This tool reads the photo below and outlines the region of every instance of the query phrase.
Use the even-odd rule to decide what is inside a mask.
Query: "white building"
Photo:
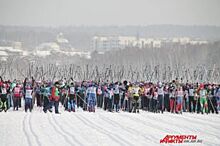
[[[122,49],[123,49],[127,47],[130,47],[139,46],[139,42],[138,42],[136,37],[128,36],[119,36],[118,39],[120,45],[118,46]]]
[[[21,49],[16,49],[12,47],[4,46],[0,46],[0,60],[7,60],[8,56],[14,56],[19,57],[20,56],[24,56],[24,51],[20,50]]]
[[[4,51],[1,51],[0,49],[0,61],[7,61],[8,55],[8,53]]]
[[[149,47],[160,48],[161,46],[161,40],[149,38],[139,38],[132,36],[94,36],[92,40],[92,48],[93,50],[104,51],[112,49],[122,49],[134,47],[137,48],[144,48]]]
[[[52,50],[56,51],[60,50],[60,46],[55,42],[46,42],[48,43],[43,43],[36,47],[36,50],[41,51],[43,51],[48,50],[48,51]]]
[[[188,37],[181,37],[179,38],[173,38],[172,41],[173,43],[177,43],[183,45],[188,45],[186,44],[195,45],[199,45],[208,44],[208,41],[197,39],[192,39]]]
[[[123,49],[127,47],[132,47],[139,46],[139,42],[138,42],[136,37],[128,36],[94,36],[92,40],[92,49],[95,50],[104,50],[104,51],[112,49]]]
[[[117,36],[106,36],[108,37],[103,36],[101,37],[95,36],[94,38],[93,36],[92,42],[92,46],[93,50],[103,50],[116,49],[120,48],[119,39]]]

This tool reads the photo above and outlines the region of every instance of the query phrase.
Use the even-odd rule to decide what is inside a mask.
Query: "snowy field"
[[[40,109],[36,109],[31,113],[25,113],[22,109],[19,111],[13,111],[9,110],[6,114],[5,112],[0,113],[0,134],[1,140],[0,145],[4,146],[67,146],[71,145],[82,146],[115,146],[119,145],[124,146],[129,146],[133,145],[140,146],[170,145],[168,144],[160,144],[160,140],[164,138],[168,134],[172,135],[185,134],[197,135],[198,139],[204,140],[201,143],[197,143],[196,145],[200,145],[215,146],[220,145],[220,115],[213,114],[207,115],[184,113],[183,115],[179,115],[167,113],[163,114],[156,114],[142,111],[138,114],[128,113],[123,112],[117,113],[111,113],[99,110],[95,113],[90,113],[79,110],[75,113],[64,112],[61,108],[61,114],[57,115],[53,113],[45,113]],[[195,144],[182,144],[185,145],[190,145],[194,146]]]

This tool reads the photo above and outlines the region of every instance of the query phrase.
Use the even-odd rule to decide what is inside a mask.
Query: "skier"
[[[149,83],[149,96],[148,94],[149,100],[149,111],[152,112],[153,112],[153,97],[155,89],[153,84],[151,83]]]
[[[149,84],[146,84],[144,89],[144,93],[146,97],[146,104],[145,102],[146,106],[146,110],[149,111],[150,111],[151,107],[150,109],[150,102],[152,97],[150,92],[151,88],[150,88]]]
[[[41,90],[43,97],[43,110],[46,114],[47,111],[52,112],[51,107],[52,109],[52,106],[49,98],[51,95],[51,83],[47,82],[49,83],[45,83],[44,86]]]
[[[124,85],[121,83],[119,85],[119,90],[120,100],[120,104],[119,102],[120,109],[124,111],[125,105],[124,106],[125,94],[125,90],[126,90]]]
[[[12,83],[9,79],[9,89],[8,100],[9,106],[7,107],[14,107],[13,93],[14,92],[12,92],[14,88],[16,85],[16,81],[15,79]]]
[[[50,99],[53,106],[54,104],[55,110],[55,114],[60,114],[59,111],[58,106],[59,108],[59,99],[60,99],[59,95],[59,91],[58,86],[59,88],[59,82],[55,82],[55,83],[51,90],[51,94]]]
[[[214,89],[211,84],[209,84],[207,90],[207,99],[208,109],[208,113],[210,113],[210,110],[213,114],[215,111],[213,103],[214,95]]]
[[[219,85],[216,90],[216,96],[217,108],[218,113],[220,110],[220,85]]]
[[[37,102],[37,106],[40,107],[42,106],[42,99],[40,89],[40,83],[38,82],[36,82],[36,86],[34,92],[35,92],[34,96],[35,95]]]
[[[123,111],[126,111],[127,107],[128,99],[128,83],[126,80],[122,82],[124,83],[122,84],[120,89],[121,91],[122,96],[121,101],[121,107]]]
[[[157,111],[158,107],[157,109],[158,103],[158,91],[156,87],[154,87],[152,91],[152,111],[155,113],[157,113]]]
[[[26,85],[25,94],[25,111],[26,113],[29,108],[30,111],[31,112],[33,107],[32,104],[32,95],[33,91],[30,85]]]
[[[81,84],[81,88],[80,86],[79,91],[80,92],[76,93],[78,97],[79,95],[79,100],[80,104],[79,102],[79,107],[83,108],[84,110],[84,104],[86,104],[86,99],[85,101],[86,95],[85,97],[86,93],[86,86],[84,84],[84,80]]]
[[[208,111],[207,98],[207,91],[204,87],[204,84],[201,84],[200,87],[199,93],[200,99],[201,111],[202,115],[205,111],[208,115]]]
[[[67,99],[66,99],[68,95],[68,88],[64,81],[65,80],[61,80],[61,85],[59,89],[60,96],[60,100],[61,104],[65,107],[65,111],[67,109],[67,105],[66,107],[67,103]]]
[[[160,110],[163,114],[164,108],[164,92],[163,87],[161,82],[159,82],[158,89],[158,110]]]
[[[187,89],[186,88],[184,92],[183,105],[183,111],[186,112],[187,111],[188,113],[189,109],[189,94]]]
[[[115,111],[118,112],[119,110],[119,102],[120,98],[119,94],[120,92],[119,91],[119,87],[118,82],[116,82],[113,89],[114,91],[114,101]]]
[[[132,112],[133,106],[132,108],[133,104],[133,90],[134,86],[133,88],[134,85],[130,83],[129,84],[127,92],[127,110],[128,112]]]
[[[4,110],[6,112],[8,110],[7,97],[7,92],[6,85],[4,82],[0,87],[0,112]]]
[[[22,92],[20,87],[18,83],[17,82],[16,87],[13,88],[12,93],[13,91],[14,105],[14,110],[18,110],[19,104],[19,100],[20,100],[22,96]]]
[[[189,112],[195,112],[196,105],[196,101],[194,100],[194,96],[195,92],[192,84],[191,86],[190,84],[189,89]]]
[[[141,105],[140,106],[142,110],[146,110],[146,99],[147,97],[145,95],[145,87],[141,82],[140,87],[140,95]]]
[[[175,88],[172,84],[169,90],[170,90],[170,96],[169,94],[170,100],[170,111],[171,113],[175,113],[176,109],[175,110],[176,102],[175,104],[176,100],[175,92]]]
[[[104,104],[104,108],[103,106],[104,110],[107,110],[108,106],[109,93],[108,90],[107,85],[104,85],[103,90],[103,94]]]
[[[164,110],[169,111],[170,111],[169,97],[169,86],[166,84],[164,88]]]
[[[114,111],[112,109],[112,102],[114,94],[113,88],[112,85],[109,85],[108,89],[107,87],[107,98],[108,96],[107,101],[107,107],[109,112],[110,112]]]
[[[85,97],[84,98],[85,102],[83,107],[84,111],[88,111],[88,98],[91,91],[90,88],[91,90],[90,85],[91,87],[91,82],[86,82],[85,85],[86,83],[85,90],[86,88],[85,93]]]
[[[102,108],[103,99],[102,92],[101,85],[99,85],[97,91],[97,107]]]
[[[214,84],[213,86],[214,96],[212,101],[214,108],[215,113],[218,114],[218,108],[217,110],[218,106],[217,102],[218,98],[217,100],[218,97],[217,92],[218,94],[218,89],[217,85]]]
[[[139,96],[140,88],[136,82],[135,86],[133,86],[133,92],[132,90],[133,96],[133,100],[134,98],[133,105],[134,109],[133,113],[137,113],[135,112],[139,113],[139,104],[138,99],[139,101]]]
[[[87,96],[88,94],[87,100],[88,98],[88,111],[91,112],[95,112],[96,98],[96,88],[94,83],[92,83],[87,90]]]
[[[129,111],[129,103],[128,105],[129,101],[128,103],[129,99],[128,101],[130,94],[130,86],[127,81],[124,81],[124,87],[125,85],[124,92],[124,102],[123,103],[124,107],[123,111]]]
[[[68,104],[68,111],[70,112],[71,111],[75,112],[76,97],[75,96],[75,88],[73,84],[72,82],[69,88]]]
[[[176,95],[177,98],[175,99],[177,100],[176,113],[181,113],[182,115],[182,109],[183,99],[184,93],[182,87],[181,86],[177,88]]]

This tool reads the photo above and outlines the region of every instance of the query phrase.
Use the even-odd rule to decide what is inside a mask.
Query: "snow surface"
[[[129,146],[133,145],[142,146],[169,145],[167,144],[160,144],[160,139],[162,139],[168,134],[172,135],[185,134],[197,135],[198,139],[204,140],[202,143],[197,143],[196,145],[211,145],[215,146],[220,145],[220,115],[213,114],[207,115],[184,113],[180,115],[168,113],[160,114],[156,114],[142,111],[138,114],[122,112],[118,113],[112,113],[106,112],[100,109],[97,109],[96,113],[89,113],[78,109],[76,113],[64,112],[61,106],[61,114],[59,115],[52,113],[44,113],[41,108],[35,108],[32,113],[25,113],[22,108],[18,111],[12,111],[11,109],[7,112],[0,113],[0,134],[1,140],[0,145],[5,146],[37,146],[35,145],[44,146],[66,146],[70,145],[83,146],[118,146],[116,145]],[[196,144],[182,144],[185,145],[190,145],[194,146]]]

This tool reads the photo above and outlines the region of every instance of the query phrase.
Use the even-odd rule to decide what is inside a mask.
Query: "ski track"
[[[135,134],[138,135],[142,136],[146,140],[151,143],[152,141],[152,139],[151,139],[144,134],[137,130],[128,126],[125,126],[118,122],[111,120],[110,118],[100,114],[99,116],[102,117],[101,119],[112,125],[117,126],[115,127],[119,127],[123,129],[124,129],[125,133],[126,132],[131,136],[133,136],[133,132],[137,133]],[[155,142],[154,142],[154,143],[158,144]]]
[[[139,134],[139,131],[136,130],[132,128],[124,126],[121,124],[112,120],[111,119],[106,117],[102,115],[99,115],[99,117],[102,117],[100,119],[108,123],[113,127],[116,128],[116,127],[124,129],[124,131],[128,133],[130,135],[132,135],[132,133],[130,133],[130,132],[134,132],[138,134]],[[131,131],[129,132],[127,131]]]
[[[123,146],[124,144],[119,141],[118,139],[111,135],[110,135],[104,130],[103,129],[101,130],[95,126],[90,124],[88,124],[90,123],[79,116],[77,115],[75,116],[86,126],[90,128],[92,127],[97,131],[100,133],[104,134],[105,135],[111,139],[112,141],[116,141],[118,143]]]
[[[23,119],[23,123],[22,121],[23,124],[22,125],[25,136],[27,140],[28,146],[32,146],[32,144],[28,133],[26,128],[28,127],[26,127],[27,123],[26,121],[27,121],[28,114],[26,113]]]
[[[89,127],[91,127],[89,126],[93,127],[98,131],[99,131],[107,136],[108,136],[114,141],[123,146],[126,145],[130,145],[130,146],[134,144],[132,144],[120,136],[118,135],[119,136],[115,136],[115,134],[110,131],[107,130],[102,127],[99,126],[86,117],[82,115],[82,117],[81,117],[77,115],[76,115],[83,123]],[[124,142],[119,141],[121,140]],[[128,143],[125,143],[126,142]]]
[[[31,122],[31,119],[33,114],[31,114],[29,120],[29,124],[31,133],[32,133],[35,138],[36,142],[37,142],[38,146],[42,146],[42,145],[39,140],[39,138],[35,132],[34,131],[32,126],[33,126]]]
[[[164,120],[163,118],[157,119],[156,117],[158,116],[152,117],[153,116],[149,116],[146,118],[145,116],[141,116],[141,118],[148,120],[149,120],[149,117],[153,119],[153,121],[158,122],[158,120],[162,121],[161,124],[167,124],[167,126],[175,127],[177,127],[173,129],[178,129],[178,130],[182,132],[180,133],[186,133],[186,131],[189,132],[189,130],[193,132],[194,133],[202,133],[204,132],[204,130],[201,129],[201,124],[197,125],[196,126],[195,121],[191,123],[189,122],[185,119],[184,118],[182,115],[176,115],[170,114],[172,115],[176,118],[173,118],[168,117],[168,119]],[[183,126],[179,126],[176,124],[172,123],[172,126],[171,123],[166,123],[170,120],[174,121],[177,118],[181,118],[185,120],[183,121],[188,124],[181,125]],[[214,136],[215,138],[220,139],[218,138],[220,137],[215,134],[211,132],[207,131],[205,131],[207,133],[210,135]],[[209,145],[215,145],[215,144],[211,142],[207,142],[207,141],[205,142]],[[211,130],[209,131],[215,130],[215,128]],[[207,126],[207,123],[204,124]],[[190,127],[187,125],[191,125],[191,126]],[[192,123],[194,125],[192,126]],[[194,127],[195,128],[191,128],[193,127]],[[161,116],[163,116],[162,114]]]
[[[135,145],[129,141],[128,140],[124,138],[117,134],[119,133],[115,132],[117,133],[111,131],[115,131],[113,130],[109,131],[109,128],[108,130],[106,129],[105,130],[109,132],[107,133],[111,133],[113,135],[118,135],[116,137],[125,142],[126,142],[126,145]],[[100,126],[90,119],[87,121],[89,121],[94,124],[101,129],[104,129],[104,127],[100,127]],[[97,119],[99,119],[101,118],[98,118],[96,114],[94,112],[94,116],[92,117],[97,117]],[[83,116],[84,118],[88,118],[84,116],[84,113]],[[114,128],[113,126],[111,129]],[[101,122],[100,124],[102,124]]]
[[[166,132],[171,130],[171,129],[164,127],[161,126],[157,124],[155,124],[153,123],[157,121],[149,122],[148,120],[148,122],[138,119],[134,118],[134,116],[132,116],[132,114],[133,113],[128,113],[131,114],[131,115],[131,116],[127,116],[122,114],[119,115],[125,117],[131,120],[132,121],[139,123],[140,123],[146,127],[150,127],[148,126],[152,127],[151,126],[155,128],[153,129],[156,129],[161,132],[162,131]],[[179,133],[179,131],[172,129],[174,131],[178,133]],[[153,121],[150,119],[149,119],[149,120]],[[148,123],[149,125],[150,126],[147,125]]]
[[[104,145],[102,139],[100,142],[100,134],[104,134],[103,133],[92,127],[84,124],[82,128],[81,126],[79,130],[82,130],[84,127],[85,129],[85,125],[87,127],[85,131],[84,129],[84,131],[88,132],[85,134],[92,134],[94,130],[96,133],[95,132],[96,136],[96,137],[99,144],[97,145]],[[78,113],[74,113],[73,115],[70,114],[67,119],[70,121],[76,121],[76,120],[80,123],[82,122],[81,119],[77,118],[76,114],[78,114]],[[83,145],[92,145],[90,139],[92,137],[88,137],[88,135],[80,135],[81,138],[87,139],[87,141],[83,141],[87,143]],[[73,127],[72,125],[69,127]],[[80,113],[80,114],[84,114],[82,113]],[[105,137],[108,138],[110,137]],[[98,144],[93,144],[96,145]],[[74,120],[73,118],[74,116]],[[79,131],[81,132],[83,131]],[[103,144],[100,144],[101,143]]]
[[[167,132],[178,134],[184,134],[180,131],[186,131],[187,129],[182,130],[182,127],[175,125],[171,124],[173,125],[169,125],[172,123],[166,124],[163,122],[158,122],[158,120],[153,117],[153,119],[151,119],[152,117],[152,115],[149,115],[147,118],[147,120],[151,120],[153,122],[152,123],[148,122],[144,121],[140,119],[135,119],[135,117],[138,117],[139,114],[134,114],[136,115],[138,116],[134,116],[133,115],[132,113],[130,113],[132,116],[128,116],[121,114],[119,115],[121,116],[129,118],[129,119],[134,121],[139,122],[145,126],[147,127],[146,123],[147,124],[148,124],[154,127],[154,129],[156,129],[160,131],[161,133],[162,129],[167,129],[162,131]],[[179,130],[174,130],[175,128],[172,129],[164,128],[161,126],[158,125],[165,125],[171,127],[169,126],[174,126]],[[206,144],[211,145],[215,145],[215,143],[209,142],[206,141]],[[219,137],[217,135],[206,131],[208,133],[212,135],[217,138]],[[195,131],[193,128],[190,128],[190,130]],[[170,130],[174,131],[176,132],[170,132]],[[154,123],[155,123],[155,122],[159,124],[151,124]],[[202,134],[205,131],[201,131]],[[144,117],[146,116],[140,115]],[[160,119],[160,121],[164,121],[162,120]],[[154,115],[157,116],[157,115],[158,114]],[[159,128],[156,127],[161,127]]]
[[[99,142],[98,146],[99,145],[107,145],[102,143],[104,143],[107,142],[103,139],[105,139],[105,138],[111,141],[114,141],[115,142],[113,137],[113,140],[111,136],[109,137],[108,133],[104,132],[106,131],[100,131],[103,129],[98,128],[95,124],[95,126],[89,122],[90,121],[86,119],[89,118],[91,118],[92,114],[88,114],[87,116],[86,118],[82,117],[82,114],[86,114],[88,113],[82,112],[78,112],[80,113],[74,113],[70,116],[67,118],[72,121],[73,120],[77,121],[79,123],[83,123],[80,128],[85,129],[86,129],[85,131],[90,134],[96,134],[97,136],[95,137],[98,143]],[[91,140],[95,140],[91,138],[93,137],[91,137],[87,135],[88,136],[82,136],[85,137],[90,143],[90,138]],[[92,144],[88,144],[86,145],[90,145]],[[104,140],[104,142],[102,141]],[[93,133],[94,132],[96,133]]]
[[[193,123],[186,124],[181,127],[177,125],[172,123],[172,128],[173,126],[177,128],[175,129],[178,129],[178,132],[176,133],[181,133],[179,134],[184,133],[185,133],[186,129],[188,133],[188,129],[189,130],[195,133],[195,132],[199,133],[198,132],[194,130],[198,130],[190,127],[185,125],[189,125]],[[161,125],[162,124],[163,124],[167,126],[171,126],[171,123],[167,123],[168,120],[166,120],[166,121],[161,118],[160,121],[162,121]],[[159,120],[154,117],[150,116],[150,117],[150,118],[148,118],[147,117],[148,121],[151,118],[152,118],[154,122],[156,122]],[[205,132],[208,133],[213,136],[217,138],[219,137],[214,134],[207,131]],[[205,142],[209,145],[214,144],[211,142]],[[146,119],[145,117],[144,115],[142,118]],[[202,133],[204,131],[198,131]],[[194,126],[196,126],[195,124]],[[183,128],[184,126],[184,130]]]
[[[65,123],[62,124],[67,127],[69,128],[67,129],[71,129],[73,131],[82,130],[80,129],[75,129],[79,127],[75,126],[74,127],[71,123],[70,125],[70,120],[72,122],[72,118],[71,120],[70,115],[72,117],[76,116],[74,114],[74,116],[70,114],[67,116],[67,118],[61,120]],[[85,135],[77,135],[81,137],[80,138],[84,137],[84,139],[85,139],[89,138]],[[84,145],[88,145],[88,143],[86,144],[79,142],[80,143],[78,144],[83,146]],[[75,122],[76,119],[73,120]],[[81,142],[85,142],[87,141],[83,141]],[[75,139],[77,139],[76,136]],[[77,141],[79,141],[78,139]],[[91,130],[91,127],[90,128]]]
[[[107,117],[103,115],[98,115],[103,118],[101,118],[101,119],[112,125],[117,126],[115,127],[119,127],[123,129],[128,133],[128,134],[132,135],[132,132],[134,132],[139,135],[140,135],[140,131],[137,130],[133,128],[126,126],[125,126],[120,123],[116,121],[114,121],[108,117]],[[148,139],[145,135],[141,134],[142,137],[143,135],[143,137]],[[126,131],[131,131],[129,132]]]
[[[42,124],[41,126],[37,125],[39,126],[35,125],[38,126],[36,127],[43,130],[39,132],[42,132],[40,133],[42,138],[42,134],[43,132],[45,136],[46,135],[48,137],[48,141],[52,143],[49,145],[56,145],[56,143],[54,141],[52,136],[50,135],[52,134],[47,134],[48,131],[48,129],[47,129],[43,127],[42,128]],[[49,124],[48,119],[44,117],[47,117],[49,115],[45,114],[41,115],[41,114],[39,115],[43,117],[37,119],[38,123],[37,121],[37,123],[45,124],[44,125],[44,127],[47,123],[49,125],[46,125],[50,128],[54,128],[50,125]],[[36,117],[37,118],[37,116],[32,117],[35,118]],[[46,129],[47,132],[45,132],[45,129]],[[44,122],[46,119],[46,123]],[[44,145],[43,141],[42,144],[43,145]]]
[[[79,141],[76,139],[76,137],[66,130],[65,130],[61,124],[59,124],[54,116],[54,115],[53,113],[52,117],[54,121],[57,125],[58,126],[59,126],[61,131],[64,133],[66,133],[64,134],[68,136],[70,135],[72,136],[70,136],[72,140],[73,138],[74,142],[78,143],[76,144],[82,146],[83,144]],[[74,144],[71,142],[70,142],[70,143]]]
[[[195,117],[192,119],[190,117],[186,116],[177,116],[177,117],[182,119],[186,122],[190,124],[187,124],[186,124],[188,128],[193,129],[192,126],[189,127],[188,125],[191,125],[193,124],[195,125],[193,125],[193,126],[201,128],[200,126],[202,125],[197,125],[195,124],[193,123],[197,122],[195,123],[201,123],[201,124],[213,129],[214,130],[216,130],[216,125],[219,129],[220,127],[220,126],[217,125],[213,123],[210,123],[206,118],[206,122],[203,120],[197,119],[197,117]],[[173,118],[169,118],[172,120],[173,120]],[[175,115],[171,115],[174,116],[175,118]],[[209,133],[212,134],[213,136],[213,133]],[[195,120],[194,122],[193,119]],[[219,138],[220,140],[220,137]]]
[[[167,131],[168,129],[169,132],[170,130],[169,129],[161,127],[160,127],[157,125],[150,123],[152,122],[146,121],[142,121],[138,119],[136,119],[133,117],[131,117],[123,114],[119,116],[124,117],[125,117],[131,121],[136,122],[134,123],[139,123],[143,125],[148,129],[151,128],[149,129],[153,129],[154,132],[156,129],[157,133],[162,133],[160,132],[167,133]],[[150,136],[152,140],[156,140],[158,138],[156,136],[150,135]],[[127,113],[130,114],[132,115],[132,113]],[[167,130],[166,130],[163,129],[167,129]]]
[[[168,114],[175,117],[178,117],[176,116],[187,119],[194,122],[197,121],[201,123],[207,124],[208,123],[203,121],[206,120],[207,120],[207,119],[203,119],[199,118],[199,115],[194,115],[194,117],[192,117],[193,116],[186,114],[188,115],[183,116],[179,116],[174,114]],[[216,120],[215,122],[211,121],[210,120],[211,119],[208,119],[209,121],[209,125],[213,125],[216,126],[215,124]],[[207,115],[205,116],[209,116],[211,115]],[[196,121],[193,121],[194,119]],[[215,114],[214,116],[216,116]],[[193,118],[193,120],[191,119]]]
[[[199,126],[194,124],[195,121],[192,120],[187,117],[179,116],[178,118],[182,118],[182,119],[185,119],[185,121],[186,123],[189,123],[184,125],[185,127],[187,127],[187,129],[190,129],[191,131],[193,131],[193,132],[198,132],[197,130],[198,130],[198,128],[201,129],[200,125]],[[204,122],[204,120],[201,121],[201,120],[198,121],[199,123],[203,124],[203,125],[208,126],[209,128],[212,128],[212,130],[214,130],[215,131],[213,134],[212,132],[206,131],[208,133],[211,135],[217,138],[220,139],[220,136],[218,136],[215,134],[215,132],[218,132],[216,131],[216,126],[210,124],[210,123]],[[199,130],[199,132],[203,132],[203,130]],[[193,126],[196,127],[199,127],[195,129],[195,128],[193,128]],[[179,127],[175,125],[171,125],[176,127]],[[191,126],[192,124],[194,124],[193,126]],[[163,119],[162,121],[164,121]],[[188,125],[190,125],[189,127]],[[170,119],[173,120],[173,119]],[[191,121],[191,122],[188,122]],[[161,119],[160,120],[161,120]],[[187,119],[187,120],[186,120]]]
[[[129,146],[136,145],[140,146],[149,145],[160,145],[159,141],[167,134],[194,134],[198,136],[198,138],[203,140],[202,144],[195,143],[194,145],[209,145],[214,146],[219,145],[220,134],[219,129],[220,131],[220,116],[215,114],[204,115],[196,114],[184,113],[181,115],[173,114],[165,112],[164,114],[155,114],[144,111],[142,111],[138,114],[122,112],[120,113],[112,113],[104,111],[100,109],[95,112],[97,113],[91,113],[80,111],[73,113],[64,112],[63,108],[60,107],[61,115],[50,113],[44,114],[40,108],[35,108],[33,113],[25,113],[22,109],[18,111],[14,111],[10,110],[6,113],[0,113],[1,119],[6,119],[12,121],[8,123],[2,123],[6,120],[1,120],[0,124],[4,126],[9,125],[11,130],[9,131],[3,127],[0,133],[4,138],[1,145],[18,145],[21,141],[23,145],[33,146],[38,145],[38,146],[49,145],[76,145],[82,146],[87,145],[91,146],[96,145],[114,145]],[[24,133],[23,142],[18,139],[14,136],[16,144],[11,141],[10,136],[13,130],[19,123],[23,126],[18,129],[16,127],[17,133],[22,132]],[[18,122],[14,124],[15,118],[11,118],[15,113]],[[52,135],[56,134],[56,137],[49,135],[52,131]]]
[[[60,128],[51,121],[51,114],[50,117],[48,113],[48,119],[51,126],[52,124],[52,126],[57,133],[62,137],[64,138],[67,143],[71,146],[73,145],[71,141],[72,140],[69,140],[65,133],[61,130],[60,129]],[[59,130],[58,131],[58,129],[59,129]]]
[[[150,121],[145,121],[135,118],[139,115],[141,114],[126,113],[125,114],[121,113],[123,114],[119,114],[119,117],[125,117],[132,121],[136,122],[134,123],[139,123],[143,125],[145,126],[143,127],[147,127],[148,130],[149,128],[155,131],[156,129],[158,132],[159,133],[163,132],[164,133],[168,133],[166,132],[171,130],[170,129],[161,127],[162,126],[158,126],[158,124],[152,124],[156,121],[148,122]],[[149,136],[147,137],[151,137],[151,140],[156,140],[157,138],[157,137],[147,134],[145,134]],[[158,144],[157,141],[152,141],[154,142]],[[179,133],[179,131],[174,131],[177,133]],[[139,136],[140,134],[141,136],[140,131],[137,131],[139,132]],[[143,114],[142,116],[144,116]]]
[[[216,122],[216,120],[212,120],[213,117],[220,119],[219,113],[218,115],[216,114],[207,114],[209,115],[205,114],[201,115],[203,114],[190,115],[189,113],[185,114],[188,116],[186,117],[195,118],[197,119],[195,120],[203,120],[201,121],[208,120],[210,123],[211,121],[214,125]],[[209,118],[210,119],[207,119],[207,115]]]
[[[174,123],[172,119],[171,120],[173,122],[167,122],[170,120],[167,120],[169,119],[165,120],[162,118],[161,117],[160,122],[162,121],[161,125],[162,124],[167,125],[164,127],[169,127],[172,123],[172,127],[173,126],[177,128],[179,133],[181,133],[185,131],[185,129],[182,130],[182,127],[179,126]],[[158,123],[158,119],[155,117],[150,116],[146,118],[147,117],[143,116],[139,118],[141,119],[152,120],[150,121]],[[187,126],[187,129],[189,129],[193,131],[194,131],[196,130]],[[157,116],[156,114],[155,116]],[[163,116],[162,114],[161,116]],[[184,126],[186,126],[185,124]]]

